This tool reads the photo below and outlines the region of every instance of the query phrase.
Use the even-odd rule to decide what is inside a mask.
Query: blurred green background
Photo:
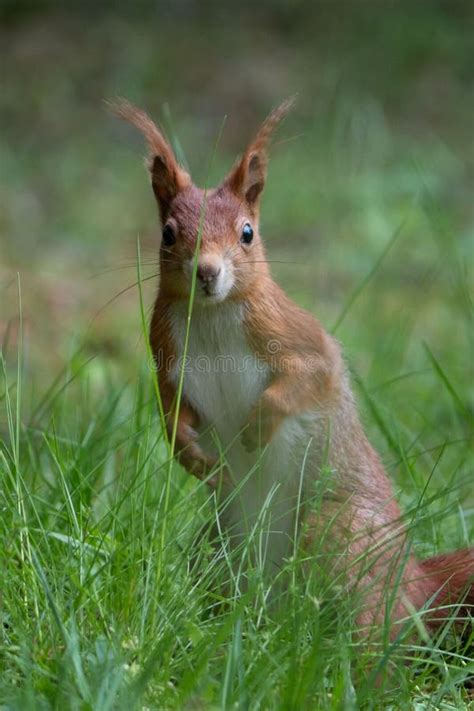
[[[20,275],[25,342],[25,384],[36,393],[46,386],[77,347],[116,374],[118,383],[132,377],[144,352],[140,334],[135,257],[137,235],[141,242],[145,275],[155,275],[159,233],[157,213],[142,161],[144,150],[140,137],[105,112],[103,98],[122,95],[148,110],[181,145],[196,182],[202,184],[216,137],[226,118],[212,173],[216,182],[223,176],[267,112],[285,97],[298,92],[298,103],[277,136],[263,205],[262,228],[276,278],[297,301],[312,310],[344,343],[347,359],[390,413],[415,435],[428,428],[433,439],[450,439],[451,399],[435,371],[427,346],[464,402],[472,395],[472,343],[470,339],[470,281],[473,215],[473,2],[239,2],[113,3],[33,1],[4,2],[0,4],[2,61],[0,164],[0,335],[8,361],[14,364],[18,332],[17,271]],[[146,281],[146,303],[151,306],[157,279]]]
[[[146,309],[151,309],[157,284],[158,215],[144,166],[142,137],[107,113],[102,99],[122,95],[148,110],[182,149],[197,184],[203,183],[216,139],[226,117],[212,170],[213,183],[221,179],[271,108],[295,92],[299,102],[276,136],[262,209],[262,231],[275,277],[296,301],[312,311],[343,344],[365,424],[391,476],[413,530],[415,553],[428,556],[473,543],[472,433],[474,384],[472,326],[474,46],[474,2],[457,0],[213,2],[182,0],[173,3],[28,0],[0,0],[0,702],[10,709],[255,708],[469,708],[464,684],[473,655],[467,644],[441,657],[437,641],[429,644],[429,663],[405,645],[378,652],[382,668],[390,666],[388,690],[370,677],[372,646],[364,655],[351,643],[352,616],[339,605],[338,578],[312,596],[295,587],[280,617],[261,616],[259,596],[232,600],[212,613],[210,592],[223,571],[205,554],[201,562],[202,583],[189,573],[192,539],[213,514],[204,491],[169,460],[158,423],[152,380],[147,367],[137,286],[136,245],[140,237]]]

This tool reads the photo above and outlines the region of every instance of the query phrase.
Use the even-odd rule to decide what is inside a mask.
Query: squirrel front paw
[[[251,452],[259,447],[263,447],[269,443],[282,420],[275,412],[273,408],[266,406],[261,400],[252,411],[245,427],[242,433],[241,440],[242,444],[246,451]]]
[[[197,478],[201,481],[205,481],[211,489],[216,490],[223,486],[228,486],[231,481],[230,473],[226,466],[213,459],[207,457],[193,460],[188,460],[185,467],[189,473]]]
[[[179,431],[178,448],[177,455],[180,463],[187,472],[201,481],[205,481],[208,486],[212,489],[217,489],[222,485],[227,486],[231,480],[230,474],[226,466],[221,463],[219,459],[209,456],[205,453],[197,442],[197,432],[191,427],[187,425],[181,427]]]
[[[212,490],[217,490],[221,488],[229,489],[232,481],[230,473],[228,469],[225,465],[221,464],[219,465],[216,461],[215,467],[211,467],[216,470],[211,477],[205,481]]]

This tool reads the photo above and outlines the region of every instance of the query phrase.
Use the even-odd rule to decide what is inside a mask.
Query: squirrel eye
[[[241,241],[246,244],[250,244],[252,241],[254,234],[253,230],[250,224],[246,223],[243,228],[242,231],[241,237]]]
[[[171,225],[167,224],[163,229],[162,236],[164,246],[172,246],[176,241],[175,233]]]

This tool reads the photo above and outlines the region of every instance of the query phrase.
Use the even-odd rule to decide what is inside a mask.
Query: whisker
[[[265,275],[267,274],[267,272],[263,270],[254,270],[254,272],[253,273]],[[240,271],[236,266],[235,271],[235,273],[240,274],[244,274],[244,271],[240,269]]]
[[[248,264],[268,263],[287,264],[291,264],[304,265],[305,263],[300,261],[286,260],[275,260],[267,259],[269,260],[263,259],[265,260],[248,260],[242,261],[239,263]]]
[[[91,279],[101,276],[105,274],[132,268],[136,269],[137,265],[135,263],[122,265],[115,267],[111,267],[94,273],[89,276],[90,280]],[[143,262],[142,260],[141,265],[144,266],[158,266],[158,261],[148,262]]]
[[[117,299],[124,294],[137,286],[138,286],[139,282],[137,281],[122,289],[104,304],[96,313],[93,319],[93,321],[109,306]],[[144,282],[153,279],[157,278],[160,274],[156,273],[148,276],[142,277],[141,282]]]
[[[162,246],[161,249],[162,252],[173,255],[176,259],[176,256],[173,251],[173,250],[165,248],[167,247]]]

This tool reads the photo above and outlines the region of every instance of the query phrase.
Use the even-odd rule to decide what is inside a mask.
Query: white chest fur
[[[200,416],[203,448],[209,453],[218,454],[223,452],[238,493],[226,507],[224,526],[229,529],[233,540],[238,541],[258,524],[260,544],[265,537],[265,566],[277,570],[290,548],[294,530],[295,510],[302,469],[303,454],[308,438],[298,418],[287,418],[263,453],[259,452],[248,453],[241,445],[240,434],[251,410],[269,382],[270,376],[269,369],[252,352],[246,339],[243,323],[243,306],[234,304],[221,304],[196,308],[192,315],[185,358],[183,359],[185,347],[187,307],[178,304],[170,315],[173,340],[179,358],[172,375],[176,384],[180,376],[180,369],[184,368],[183,395]],[[220,442],[216,447],[215,434]]]
[[[202,427],[213,426],[221,439],[221,444],[225,446],[236,437],[244,425],[252,407],[263,391],[268,381],[268,370],[265,364],[258,360],[247,344],[243,323],[243,306],[239,304],[220,304],[196,307],[191,320],[186,354],[184,358],[187,306],[176,305],[171,315],[172,332],[179,359],[173,374],[176,383],[179,378],[180,368],[184,368],[184,395],[200,416]]]

